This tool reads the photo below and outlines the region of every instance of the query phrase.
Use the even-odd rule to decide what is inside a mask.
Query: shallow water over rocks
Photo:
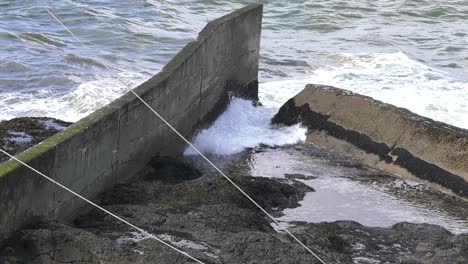
[[[315,189],[315,192],[309,192],[301,203],[300,207],[283,210],[284,215],[278,218],[285,226],[291,226],[291,222],[300,221],[315,223],[326,221],[349,220],[356,221],[366,226],[389,227],[399,222],[424,223],[439,225],[455,233],[468,233],[468,204],[460,199],[433,189],[421,182],[414,180],[400,178],[377,169],[366,166],[341,156],[334,152],[306,143],[299,143],[278,147],[270,147],[264,146],[247,150],[240,154],[232,156],[210,156],[215,162],[228,171],[236,171],[241,174],[262,177],[298,180]],[[198,165],[204,167],[203,161],[195,161]],[[195,156],[189,159],[199,160]]]

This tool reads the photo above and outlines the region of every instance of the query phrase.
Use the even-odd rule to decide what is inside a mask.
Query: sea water
[[[391,1],[300,1],[261,1],[264,5],[260,68],[260,98],[265,106],[276,108],[302,89],[306,83],[327,84],[365,94],[388,103],[407,108],[419,114],[468,129],[468,1],[403,0]],[[188,42],[194,39],[207,22],[246,4],[251,1],[185,1],[181,0],[111,1],[26,1],[4,0],[0,4],[0,120],[23,116],[48,116],[70,121],[76,121],[115,99],[126,91],[126,83],[135,86],[156,73]],[[72,30],[86,45],[82,46],[49,15],[44,7],[48,8]]]

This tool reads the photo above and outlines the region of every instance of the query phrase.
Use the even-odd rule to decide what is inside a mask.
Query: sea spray
[[[306,130],[299,125],[288,127],[278,127],[270,125],[271,119],[278,109],[259,106],[254,106],[251,101],[233,97],[227,110],[218,118],[210,128],[201,131],[195,138],[194,143],[197,148],[204,153],[219,155],[230,155],[240,152],[246,148],[252,148],[262,144],[273,146],[292,144],[305,140],[305,134]],[[185,155],[192,155],[196,153],[190,147],[185,150]]]

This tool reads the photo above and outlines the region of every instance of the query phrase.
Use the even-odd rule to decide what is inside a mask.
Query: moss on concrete
[[[86,130],[87,128],[103,119],[105,117],[113,113],[119,108],[115,107],[107,107],[102,108],[90,115],[79,121],[63,131],[52,136],[46,139],[42,142],[15,156],[23,162],[28,163],[34,159],[53,149],[58,145],[69,140],[78,134]],[[11,159],[0,164],[0,178],[14,171],[22,166],[19,162]]]

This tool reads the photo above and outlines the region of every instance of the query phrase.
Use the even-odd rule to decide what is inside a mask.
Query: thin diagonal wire
[[[65,30],[73,36],[75,40],[79,42],[82,46],[85,46],[85,44],[70,30],[51,12],[48,8],[44,7],[45,9],[49,14],[51,16],[62,26]]]
[[[167,246],[172,249],[201,264],[205,263],[199,260],[185,252],[158,238],[152,234],[138,227],[124,219],[115,214],[96,204],[79,194],[69,188],[49,177],[12,155],[0,148],[0,152],[8,156],[12,159],[16,161],[30,169],[48,180],[69,192],[79,198],[91,205],[108,214],[120,221],[133,228],[150,237]]]
[[[180,133],[165,119],[151,106],[145,101],[130,87],[117,76],[118,79],[126,85],[129,91],[133,94],[146,106],[162,121],[173,131],[185,142],[193,149],[205,160],[219,173],[239,191],[267,216],[275,223],[280,227],[280,223],[262,207],[233,181],[225,174],[209,159],[188,140]],[[282,228],[284,231],[296,241],[305,249],[323,264],[328,264],[323,260],[299,239],[288,230],[286,228]],[[74,35],[56,16],[52,15],[55,20],[59,21],[59,23],[66,31],[71,33],[74,38],[78,40],[81,45],[85,46],[85,44]],[[52,12],[46,7],[44,7],[50,15]],[[106,68],[110,70],[110,69],[107,65],[103,64]]]

